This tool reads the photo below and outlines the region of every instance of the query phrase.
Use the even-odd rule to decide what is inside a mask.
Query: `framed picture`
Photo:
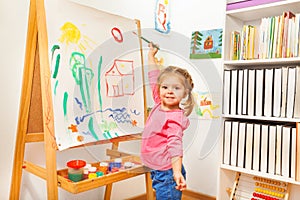
[[[217,58],[221,58],[222,52],[222,40],[223,30],[221,29],[211,29],[213,30],[194,31],[192,34],[191,40],[190,55],[190,59],[198,59]]]

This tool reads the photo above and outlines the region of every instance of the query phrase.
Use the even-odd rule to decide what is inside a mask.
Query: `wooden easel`
[[[113,183],[139,175],[145,175],[146,184],[147,200],[154,200],[150,174],[142,166],[135,169],[114,174],[108,177],[103,176],[92,180],[86,180],[75,183],[69,181],[63,177],[65,170],[57,171],[56,154],[57,148],[54,131],[53,107],[50,80],[50,71],[48,55],[48,41],[44,3],[44,0],[31,0],[30,5],[28,25],[27,41],[23,77],[17,133],[13,168],[10,195],[11,200],[19,199],[22,177],[22,173],[23,169],[37,176],[46,180],[47,184],[47,193],[48,199],[58,199],[58,186],[72,193],[78,193],[102,186],[106,186],[105,199],[110,199],[111,192]],[[30,162],[24,160],[25,145],[32,142],[44,142],[46,161],[46,169]],[[112,142],[112,149],[106,152],[112,158],[127,156],[124,159],[128,158],[128,155],[117,151],[119,142],[131,140],[140,139],[138,136],[131,135],[114,139],[107,141],[100,141],[92,144],[92,145]],[[130,157],[130,159],[138,160],[140,158]]]

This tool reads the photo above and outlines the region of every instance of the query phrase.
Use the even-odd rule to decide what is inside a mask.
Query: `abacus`
[[[274,180],[267,178],[256,176],[244,174],[242,175],[241,173],[237,172],[236,177],[233,188],[232,188],[230,196],[230,200],[288,200],[288,183],[282,181]]]

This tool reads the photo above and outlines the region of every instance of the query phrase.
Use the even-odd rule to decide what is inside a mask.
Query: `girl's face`
[[[179,109],[179,105],[182,99],[186,96],[186,91],[183,82],[182,78],[177,75],[171,75],[164,77],[164,78],[160,85],[159,91],[162,107],[162,109],[167,110]]]

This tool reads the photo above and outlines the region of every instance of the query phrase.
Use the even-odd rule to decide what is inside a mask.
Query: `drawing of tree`
[[[203,44],[201,43],[203,34],[199,31],[196,31],[192,33],[192,40],[191,42],[192,54],[196,54],[196,50],[199,50],[201,45]]]
[[[221,29],[220,34],[218,40],[219,38],[219,45],[217,46],[221,47],[222,45],[223,29],[222,31]]]

